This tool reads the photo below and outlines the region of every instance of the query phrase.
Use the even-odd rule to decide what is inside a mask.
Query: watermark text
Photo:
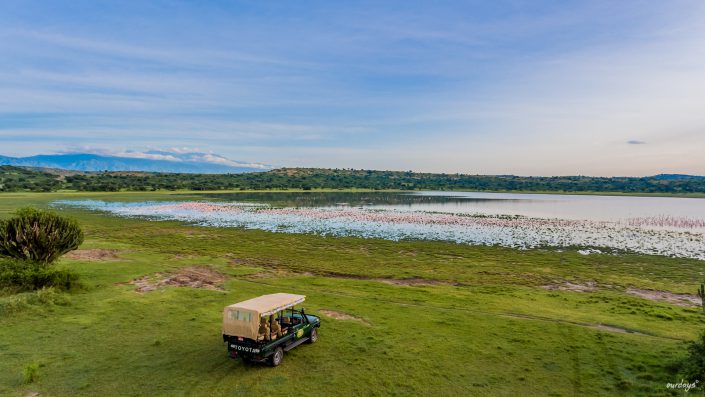
[[[678,383],[667,383],[666,386],[667,389],[681,389],[687,392],[698,387],[698,385],[699,381],[697,380],[691,383],[686,382],[682,380]]]

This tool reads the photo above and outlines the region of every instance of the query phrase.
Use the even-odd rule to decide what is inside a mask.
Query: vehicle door
[[[305,328],[308,323],[308,320],[300,311],[292,309],[290,313],[292,323],[291,332],[295,334],[295,339],[299,339],[304,336],[305,332]]]

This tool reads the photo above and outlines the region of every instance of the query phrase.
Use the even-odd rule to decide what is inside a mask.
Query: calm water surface
[[[705,219],[705,199],[691,198],[616,196],[538,194],[495,193],[473,192],[425,192],[403,193],[376,192],[368,193],[312,193],[252,193],[206,194],[203,198],[231,201],[260,202],[283,207],[329,207],[350,206],[363,208],[439,212],[458,214],[517,215],[542,218],[554,218],[578,220],[615,221],[632,218],[668,216],[668,217]]]

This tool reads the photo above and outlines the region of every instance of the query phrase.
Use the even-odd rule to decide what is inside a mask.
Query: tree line
[[[19,191],[46,192],[61,190],[92,191],[220,190],[349,189],[355,188],[379,190],[461,190],[484,191],[581,192],[647,193],[685,194],[690,193],[705,193],[705,178],[683,176],[655,177],[598,177],[576,176],[532,177],[508,175],[483,175],[416,173],[409,171],[384,171],[341,169],[285,168],[265,172],[232,174],[197,174],[130,172],[86,172],[50,171],[0,165],[0,191],[7,192]]]

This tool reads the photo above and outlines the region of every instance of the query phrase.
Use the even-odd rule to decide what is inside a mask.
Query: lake
[[[395,240],[410,239],[440,240],[466,244],[498,245],[518,248],[551,247],[576,247],[586,254],[607,251],[620,251],[693,258],[705,260],[705,199],[657,197],[528,194],[467,192],[376,192],[362,193],[340,192],[311,192],[295,193],[211,193],[199,195],[170,195],[167,200],[156,202],[115,202],[88,200],[58,201],[52,205],[75,207],[127,217],[144,217],[155,220],[176,220],[208,227],[238,227],[289,233],[311,233],[323,235],[354,236]]]

